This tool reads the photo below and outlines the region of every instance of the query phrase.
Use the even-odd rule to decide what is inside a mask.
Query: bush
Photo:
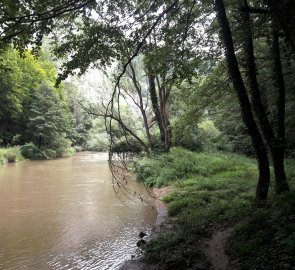
[[[6,159],[8,163],[13,163],[17,161],[17,153],[13,152],[6,152],[4,155],[4,156]]]
[[[23,158],[20,152],[20,147],[15,146],[15,147],[8,148],[4,148],[0,149],[0,164],[9,163],[13,163],[17,161],[22,160]]]
[[[213,121],[208,120],[198,123],[193,122],[189,124],[181,118],[173,124],[173,131],[172,142],[173,146],[180,147],[193,151],[227,151],[231,150],[231,146],[225,136],[216,127]]]
[[[67,157],[72,155],[75,151],[74,149],[70,147],[66,147],[59,145],[60,146],[55,149],[42,147],[40,149],[31,142],[26,144],[21,147],[21,152],[24,157],[28,159],[35,160],[49,159],[53,159],[61,157]]]
[[[187,118],[183,116],[173,123],[172,128],[172,145],[176,147],[182,147],[188,149],[192,151],[199,151],[203,150],[203,146],[204,142],[202,140],[199,135],[199,131],[198,126],[196,122],[192,122],[191,119],[187,120]]]
[[[70,157],[71,156],[76,152],[74,148],[73,147],[70,147],[66,148],[64,153],[63,153],[62,157]]]
[[[35,159],[45,159],[43,155],[41,150],[31,142],[26,144],[22,146],[21,147],[21,153],[25,158],[34,160]]]

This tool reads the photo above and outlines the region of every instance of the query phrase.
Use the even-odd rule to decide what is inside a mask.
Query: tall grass
[[[0,148],[0,164],[17,162],[18,161],[23,160],[23,158],[20,152],[20,147],[16,146],[14,147]]]

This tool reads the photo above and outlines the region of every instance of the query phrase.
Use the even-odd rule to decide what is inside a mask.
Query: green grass
[[[15,162],[20,161],[24,159],[21,154],[20,151],[20,147],[16,147],[18,146],[14,147],[0,148],[0,164],[4,164],[8,162]]]
[[[256,161],[239,155],[219,153],[195,153],[179,148],[175,148],[169,153],[149,158],[144,158],[139,161],[135,169],[139,179],[151,186],[159,186],[170,185],[174,188],[172,193],[164,198],[168,206],[168,211],[172,228],[164,229],[159,237],[149,243],[146,248],[147,258],[161,264],[162,269],[193,269],[202,263],[205,270],[207,266],[199,244],[202,239],[210,236],[213,231],[221,227],[234,226],[242,221],[243,227],[238,227],[236,235],[231,239],[231,244],[228,250],[231,256],[249,267],[244,269],[253,269],[253,263],[246,264],[246,259],[265,255],[257,250],[263,250],[271,244],[276,247],[273,249],[283,248],[283,243],[290,248],[287,253],[292,251],[294,238],[294,211],[295,207],[289,207],[294,201],[294,193],[291,192],[278,197],[273,196],[273,188],[271,188],[269,201],[258,209],[254,202],[255,192],[258,175]],[[286,165],[291,186],[294,187],[295,177],[295,168],[291,161],[287,161]],[[258,233],[251,238],[247,230],[253,230]],[[264,241],[265,239],[276,239],[276,243]],[[257,269],[269,269],[263,267],[257,263]],[[272,225],[262,222],[268,218]],[[283,219],[286,214],[291,218]],[[254,245],[256,247],[256,251],[252,253]]]

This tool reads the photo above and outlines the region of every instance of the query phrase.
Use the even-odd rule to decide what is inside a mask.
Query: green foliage
[[[173,146],[186,148],[187,149],[194,151],[198,151],[202,150],[203,146],[203,142],[199,135],[198,125],[197,125],[196,121],[192,121],[191,119],[187,119],[186,117],[181,117],[177,118],[172,127],[172,142]]]
[[[28,130],[32,136],[33,142],[25,147],[23,152],[25,157],[37,159],[38,157],[41,159],[47,159],[61,157],[70,154],[70,150],[71,144],[70,140],[66,138],[67,133],[70,129],[70,116],[65,104],[58,94],[54,92],[55,90],[47,85],[42,85],[35,94],[31,105],[29,122],[28,125]]]
[[[138,177],[148,184],[161,185],[171,185],[172,192],[163,199],[167,203],[169,216],[173,219],[168,219],[169,225],[161,232],[160,236],[148,243],[145,249],[149,260],[160,263],[162,269],[185,269],[200,266],[200,259],[204,256],[200,248],[200,243],[204,237],[209,237],[213,231],[225,226],[231,226],[238,223],[237,230],[228,246],[233,259],[239,259],[242,269],[269,269],[278,263],[293,263],[291,255],[294,251],[294,192],[287,193],[278,197],[271,197],[267,204],[256,206],[254,202],[257,174],[257,168],[254,160],[239,155],[222,153],[195,153],[179,148],[173,148],[171,153],[143,159],[138,162],[136,170]],[[294,187],[295,183],[295,173],[294,160],[287,160],[286,169],[289,181]],[[206,264],[202,266],[206,269],[210,267]],[[185,165],[178,166],[178,163]]]
[[[148,184],[152,183],[157,184],[161,183],[167,185],[172,185],[172,193],[165,197],[164,200],[168,205],[168,210],[169,216],[173,217],[166,230],[162,230],[160,236],[150,242],[145,249],[148,259],[160,263],[162,269],[185,269],[190,268],[194,269],[197,265],[203,269],[209,269],[210,267],[204,259],[200,244],[202,238],[208,237],[213,230],[218,227],[225,224],[232,224],[249,213],[253,206],[253,197],[256,184],[257,173],[257,169],[254,161],[238,155],[219,153],[195,153],[179,148],[173,148],[169,154],[165,154],[152,158],[144,158],[141,164],[141,171],[144,175],[143,181]],[[169,177],[173,176],[173,180]]]
[[[103,118],[97,118],[91,121],[91,127],[88,131],[88,134],[84,144],[82,144],[82,148],[92,151],[98,151],[102,152],[103,151],[107,151],[109,148],[109,143],[107,134],[105,128],[105,123]]]
[[[0,148],[0,164],[9,163],[11,163],[23,160],[23,156],[22,156],[20,151],[20,147],[10,147],[6,148]]]
[[[210,264],[206,262],[204,257],[202,253],[200,242],[192,238],[187,240],[187,236],[185,233],[181,233],[177,230],[165,230],[163,227],[161,234],[157,236],[157,238],[153,239],[151,243],[144,247],[146,259],[150,262],[160,264],[160,269],[173,269],[177,270],[188,269],[210,269]],[[195,265],[198,265],[199,268],[190,268]]]
[[[27,129],[27,123],[30,116],[30,105],[34,98],[34,94],[42,83],[49,85],[53,85],[55,81],[55,68],[53,64],[42,58],[42,54],[37,60],[33,55],[32,52],[28,51],[24,52],[22,57],[20,56],[18,51],[12,49],[11,47],[7,46],[5,50],[1,51],[0,56],[0,80],[1,84],[0,99],[0,119],[1,123],[0,128],[1,144],[5,146],[12,145],[23,144],[29,140],[30,136],[26,131]]]
[[[156,155],[150,158],[146,157],[136,162],[135,171],[139,179],[143,181],[150,186],[160,186],[167,185],[177,180],[189,177],[196,174],[203,177],[208,177],[221,172],[224,174],[231,171],[234,168],[238,168],[240,173],[248,167],[242,163],[243,160],[249,161],[241,156],[221,153],[199,153],[197,154],[181,148],[172,148],[170,152],[160,155]],[[254,160],[252,165],[255,169]]]
[[[256,210],[243,222],[235,227],[235,232],[228,243],[227,248],[229,253],[233,258],[238,260],[241,269],[264,269],[268,270],[273,269],[274,264],[278,268],[284,265],[285,269],[291,269],[291,265],[295,263],[293,255],[295,251],[295,211],[294,207],[295,201],[295,193],[293,191],[275,198],[267,204]]]
[[[48,151],[44,150],[46,149],[41,149],[36,146],[31,142],[26,144],[21,147],[21,153],[25,158],[35,160],[42,159],[46,159],[55,158],[55,152],[50,150]]]
[[[6,152],[4,155],[4,156],[8,163],[12,163],[16,162],[17,157],[17,153],[13,152]]]
[[[33,160],[52,159],[58,158],[61,157],[68,157],[72,155],[75,151],[73,148],[68,146],[62,145],[58,148],[53,148],[39,147],[39,148],[31,142],[21,146],[21,153],[25,158]]]

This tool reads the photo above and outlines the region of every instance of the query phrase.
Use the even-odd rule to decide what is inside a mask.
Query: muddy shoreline
[[[158,213],[155,225],[152,229],[150,234],[145,237],[145,241],[149,241],[156,237],[160,230],[168,214],[167,208],[164,202],[162,201],[163,197],[170,193],[171,193],[171,187],[165,187],[161,188],[153,188],[153,192],[155,196],[155,205]],[[142,255],[141,257],[133,259],[126,261],[122,264],[118,270],[157,270],[159,266],[155,265],[152,265],[144,261],[144,259]]]

